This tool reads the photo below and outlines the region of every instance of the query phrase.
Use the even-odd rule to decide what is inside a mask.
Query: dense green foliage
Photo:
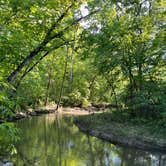
[[[166,73],[165,66],[166,62],[165,57],[165,26],[162,21],[161,16],[162,15],[164,20],[164,14],[156,2],[154,6],[146,4],[136,2],[132,4],[121,4],[117,11],[117,6],[113,5],[110,10],[111,17],[102,17],[102,21],[98,20],[98,24],[101,25],[100,31],[94,34],[93,29],[88,29],[84,31],[83,42],[87,47],[86,52],[87,56],[91,56],[93,51],[94,60],[93,64],[98,70],[101,75],[105,77],[111,89],[116,102],[130,109],[135,116],[160,116],[160,114],[164,114],[165,109],[166,91],[165,83],[166,77]],[[91,49],[89,49],[88,45],[91,45]],[[101,16],[106,15],[106,12]]]
[[[115,104],[119,110],[127,110],[132,117],[158,118],[165,122],[166,114],[166,53],[165,42],[166,44],[165,19],[165,4],[164,0],[152,1],[154,0],[134,0],[130,1],[124,0],[110,0],[100,1],[96,0],[82,1],[70,0],[72,1],[53,0],[44,1],[38,0],[34,1],[26,0],[2,0],[0,3],[0,120],[4,122],[18,111],[45,105],[54,104],[60,104],[66,106],[81,106],[86,107],[92,104],[105,103]],[[5,128],[0,123],[0,130]]]

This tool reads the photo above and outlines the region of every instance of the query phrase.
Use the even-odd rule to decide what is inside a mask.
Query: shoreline
[[[1,119],[0,120],[0,124],[1,124],[5,122],[14,122],[21,119],[30,117],[35,116],[39,116],[45,114],[49,114],[58,113],[66,115],[79,116],[84,115],[88,115],[92,114],[101,113],[107,111],[108,108],[112,107],[112,108],[116,107],[115,105],[107,104],[101,104],[97,105],[94,105],[86,107],[82,107],[76,106],[72,107],[68,106],[64,107],[63,106],[59,107],[58,112],[56,109],[57,106],[55,105],[42,106],[37,108],[24,110],[19,112],[16,112],[14,116],[6,119],[5,120]]]
[[[55,112],[55,108],[48,109],[44,108],[40,109],[37,109],[32,112],[32,111],[21,112],[14,117],[10,119],[6,120],[9,122],[14,122],[18,120],[30,117],[43,115],[46,114],[50,114],[57,113],[65,115],[68,115],[76,117],[74,121],[74,123],[80,130],[81,131],[93,136],[94,136],[105,141],[107,141],[111,143],[132,148],[136,148],[149,151],[154,151],[164,153],[162,152],[166,153],[166,144],[165,141],[163,145],[159,144],[155,144],[152,140],[151,143],[149,140],[143,139],[145,140],[140,140],[135,137],[128,137],[128,134],[126,137],[121,135],[121,134],[113,132],[112,130],[107,132],[98,129],[94,127],[90,127],[86,125],[88,124],[84,124],[83,125],[84,121],[81,121],[79,117],[90,117],[91,114],[93,118],[96,114],[104,112],[102,111],[93,111],[89,112],[89,111],[83,108],[77,107],[63,107],[62,109],[57,112]],[[125,131],[125,124],[123,127]],[[116,128],[116,125],[113,127]],[[94,122],[93,120],[92,124]]]
[[[5,120],[0,120],[0,124],[4,123],[5,122],[14,122],[18,120],[30,117],[36,116],[40,116],[46,114],[55,114],[53,113],[57,114],[59,113],[59,114],[75,116],[90,115],[90,114],[101,113],[101,111],[95,111],[97,110],[89,111],[88,109],[79,107],[64,107],[60,108],[57,112],[56,107],[52,107],[44,108],[46,107],[42,107],[40,108],[34,109],[33,111],[28,110],[19,112],[15,114],[16,115],[12,117]]]
[[[106,130],[99,129],[96,127],[91,127],[86,124],[83,123],[85,122],[80,121],[79,117],[77,118],[76,118],[74,122],[77,127],[78,125],[79,130],[90,135],[98,138],[111,143],[126,147],[126,146],[132,148],[136,148],[141,150],[157,152],[166,154],[166,142],[162,143],[158,142],[157,143],[153,141],[149,141],[149,140],[142,137],[142,140],[141,140],[136,137],[135,137],[128,135],[127,136],[128,132],[126,129],[126,136],[125,136],[120,133],[118,133],[112,130],[104,131]],[[118,122],[116,127],[116,125],[114,126],[115,130],[117,128],[118,130]],[[125,131],[125,124],[123,127]]]
[[[128,140],[124,138],[123,139],[120,135],[119,137],[115,136],[112,134],[108,134],[100,132],[96,130],[90,129],[92,130],[85,128],[87,127],[84,127],[78,123],[76,121],[75,125],[76,124],[80,130],[81,131],[95,137],[111,143],[114,144],[121,145],[119,146],[124,146],[124,147],[126,146],[132,148],[136,148],[142,150],[152,151],[157,152],[166,153],[166,147],[155,146],[149,143],[149,144],[147,143],[132,139]]]

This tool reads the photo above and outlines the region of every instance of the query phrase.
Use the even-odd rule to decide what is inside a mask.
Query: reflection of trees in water
[[[78,131],[78,129],[73,123],[72,118],[63,118],[58,115],[52,117],[48,116],[36,117],[18,122],[18,126],[21,126],[22,130],[22,137],[21,141],[17,147],[18,151],[18,155],[14,156],[13,160],[17,166],[23,166],[33,165],[37,164],[41,166],[88,166],[141,166],[165,166],[165,162],[166,156],[160,155],[153,155],[147,152],[125,148],[121,148],[108,143],[102,141],[93,137],[88,136]]]
[[[95,166],[96,165],[95,162],[95,157],[93,153],[92,143],[91,142],[90,137],[91,136],[87,135],[87,141],[89,148],[89,154],[88,152],[89,156],[89,161],[90,161],[88,166]]]
[[[97,153],[94,153],[93,151],[93,155],[96,154],[95,158],[96,158],[95,162],[97,163],[96,166],[102,165],[107,166],[141,166],[165,166],[166,155],[159,154],[153,155],[148,152],[143,151],[139,150],[136,150],[128,148],[118,148],[115,146],[111,144],[109,146],[107,143],[106,147],[104,143],[102,147],[100,142],[99,146],[97,142],[95,142],[97,143],[92,145],[96,146],[93,148],[92,146],[92,149],[96,148],[95,149]],[[102,164],[101,161],[104,161]]]
[[[127,150],[122,149],[121,151],[121,155],[120,157],[122,161],[123,159],[124,165],[125,166],[133,166],[131,165],[138,166],[164,166],[164,164],[161,157],[161,154],[159,154],[153,155],[148,152],[140,151],[141,150],[125,149]]]
[[[61,118],[58,117],[58,114],[55,115],[55,119],[54,123],[57,130],[56,129],[57,133],[57,138],[58,152],[58,166],[62,166],[62,156],[61,158],[62,154],[62,149],[63,151],[62,147],[63,149],[62,145],[63,147],[62,142],[63,144],[61,137],[62,133],[61,132],[61,126],[60,126],[62,122],[61,123]]]

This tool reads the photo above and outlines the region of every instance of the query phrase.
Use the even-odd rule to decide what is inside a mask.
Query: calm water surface
[[[166,166],[166,154],[152,153],[139,150],[121,147],[103,141],[94,137],[89,136],[79,131],[77,127],[73,123],[73,119],[70,117],[66,117],[51,115],[47,115],[45,116],[35,117],[21,120],[17,122],[18,129],[20,127],[21,138],[20,143],[16,145],[17,153],[11,159],[13,163],[17,166]]]

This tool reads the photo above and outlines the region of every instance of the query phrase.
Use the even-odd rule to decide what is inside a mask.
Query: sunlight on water
[[[35,117],[21,120],[17,122],[18,129],[20,127],[21,138],[20,142],[16,146],[17,152],[18,153],[11,157],[11,161],[17,166],[166,166],[166,155],[157,153],[153,153],[127,148],[116,146],[112,144],[105,142],[94,137],[89,136],[79,131],[77,127],[73,123],[73,119],[70,117],[66,117],[51,115],[45,115],[47,116]]]

